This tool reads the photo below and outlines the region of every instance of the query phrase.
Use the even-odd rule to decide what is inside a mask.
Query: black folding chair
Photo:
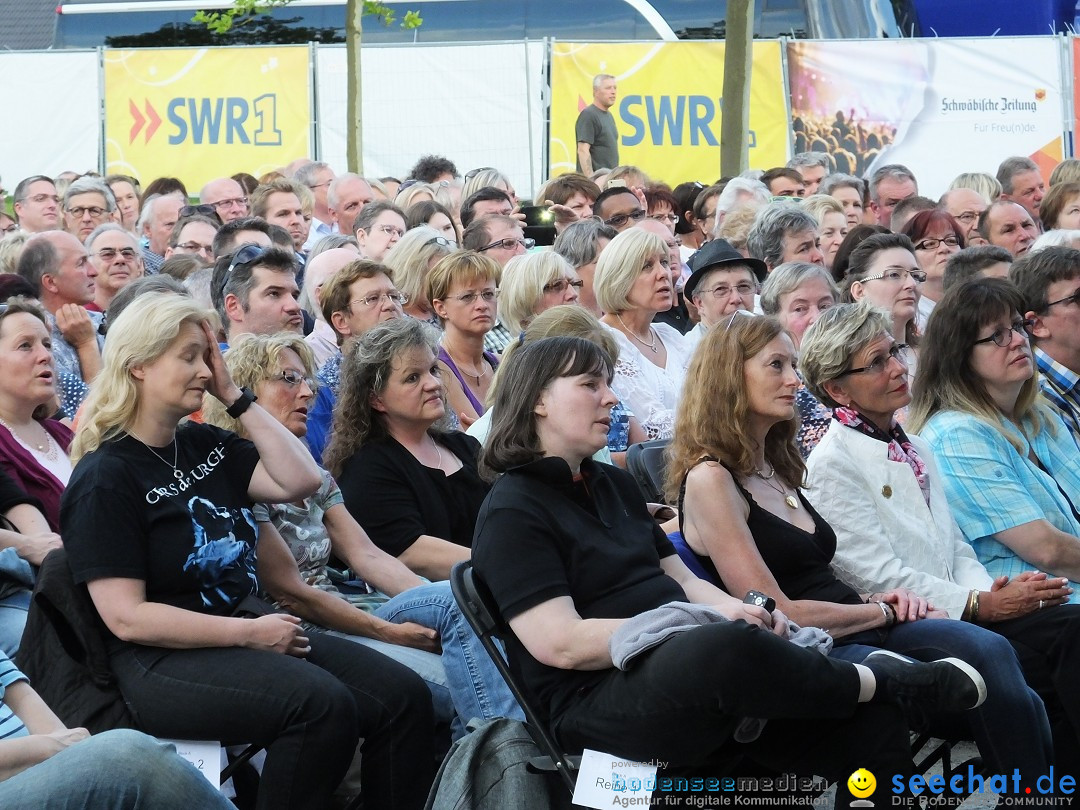
[[[657,439],[631,445],[626,452],[626,466],[637,482],[647,502],[654,503],[665,503],[663,495],[667,464],[666,451],[670,439]]]
[[[503,619],[489,590],[467,560],[456,564],[451,570],[450,581],[453,594],[461,611],[477,636],[525,714],[525,727],[537,746],[546,755],[529,760],[529,769],[535,772],[557,772],[572,796],[577,772],[580,765],[580,756],[569,756],[563,752],[522,686],[515,678],[501,649],[495,640],[503,640],[513,632]]]

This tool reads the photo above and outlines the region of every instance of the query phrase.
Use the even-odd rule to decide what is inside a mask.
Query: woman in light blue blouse
[[[1071,579],[1074,603],[1080,596],[1080,448],[1055,412],[1040,397],[1021,293],[1010,283],[1001,279],[975,279],[953,288],[941,299],[927,325],[908,426],[930,444],[942,472],[949,504],[962,531],[991,576],[1014,576],[1031,568]]]

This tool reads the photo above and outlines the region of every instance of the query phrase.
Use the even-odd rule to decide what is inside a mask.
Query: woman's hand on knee
[[[309,640],[300,626],[301,620],[294,616],[282,614],[272,614],[245,621],[249,624],[245,647],[258,650],[277,652],[304,658],[310,651]]]

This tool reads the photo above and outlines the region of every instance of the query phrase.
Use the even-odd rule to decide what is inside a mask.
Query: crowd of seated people
[[[524,715],[453,598],[450,569],[469,560],[507,621],[510,666],[562,748],[665,763],[669,773],[712,776],[743,760],[769,770],[838,779],[841,802],[852,770],[911,774],[910,730],[973,741],[989,773],[1080,772],[1080,705],[1071,686],[1080,651],[1080,407],[1078,177],[1062,169],[1047,188],[1029,158],[1006,158],[994,173],[967,173],[940,185],[873,158],[892,138],[844,116],[798,129],[807,147],[784,167],[670,187],[632,166],[551,178],[534,196],[553,213],[554,246],[535,246],[510,177],[491,167],[460,174],[448,159],[427,155],[404,182],[362,177],[306,160],[261,177],[217,177],[191,196],[178,178],[82,177],[67,185],[36,174],[14,188],[18,232],[1,240],[0,429],[0,803],[49,807],[49,795],[87,796],[88,806],[226,806],[205,780],[149,735],[265,748],[250,801],[264,808],[320,808],[358,790],[366,808],[423,807],[443,751],[473,723]],[[46,643],[33,594],[51,553],[69,575],[135,730],[82,729],[27,686],[18,665]],[[648,503],[634,475],[634,444],[666,442],[664,504]],[[682,624],[659,644],[643,642],[656,621]],[[92,769],[95,780],[61,778]]]

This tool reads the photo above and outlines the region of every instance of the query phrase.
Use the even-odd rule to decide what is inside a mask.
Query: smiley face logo
[[[867,798],[873,794],[876,788],[876,779],[872,773],[864,768],[861,768],[852,773],[847,782],[849,791],[855,796],[859,798]]]

